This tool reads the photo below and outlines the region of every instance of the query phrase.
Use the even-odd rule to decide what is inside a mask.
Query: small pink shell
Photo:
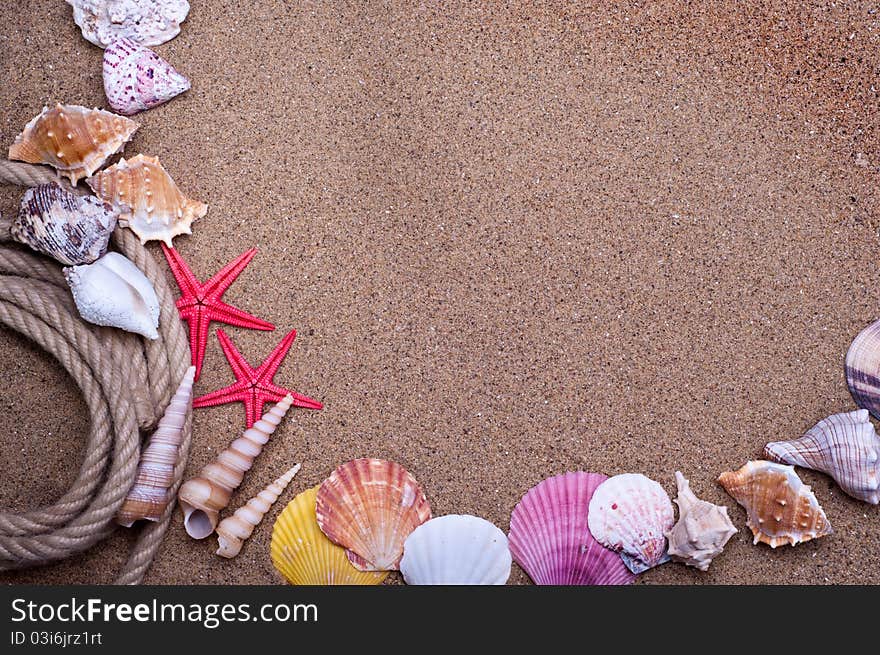
[[[151,50],[123,37],[115,41],[105,49],[103,60],[103,77],[105,92],[111,107],[120,114],[131,115],[159,105],[190,89],[190,81],[178,72],[165,60]]]
[[[571,472],[546,479],[528,491],[512,512],[509,544],[514,559],[538,585],[621,585],[631,583],[634,578],[616,553],[604,547],[595,540],[588,529],[588,509],[593,492],[608,477],[597,473]]]
[[[666,552],[666,534],[672,529],[674,522],[674,511],[670,498],[659,484],[641,474],[621,474],[608,479],[597,488],[590,502],[588,520],[591,533],[602,544],[621,553],[621,559],[633,573],[639,573],[669,560],[669,556]]]

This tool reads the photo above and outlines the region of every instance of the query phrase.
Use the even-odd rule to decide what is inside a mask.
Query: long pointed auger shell
[[[105,48],[118,38],[125,37],[143,45],[159,45],[173,39],[180,31],[180,25],[187,17],[190,7],[187,0],[66,0],[73,8],[73,18],[85,39],[101,48]]]
[[[669,560],[666,550],[666,534],[674,525],[674,511],[671,500],[659,484],[643,475],[630,473],[614,476],[599,485],[590,500],[588,522],[590,531],[598,542],[620,553],[621,559],[632,572],[637,574]]]
[[[178,453],[187,412],[191,405],[195,366],[190,366],[171,400],[156,430],[151,437],[141,456],[135,481],[117,515],[116,519],[119,524],[129,528],[137,520],[159,521],[170,501],[169,490],[174,480],[173,472],[178,460]]]
[[[160,306],[152,284],[130,260],[115,252],[109,252],[91,264],[65,268],[64,273],[78,310],[83,319],[93,324],[114,327],[140,334],[150,339],[158,339],[157,330]]]
[[[51,165],[75,185],[78,180],[90,176],[102,166],[110,156],[121,151],[138,127],[137,123],[127,118],[105,111],[74,105],[57,105],[52,108],[44,107],[43,111],[29,122],[10,147],[8,154],[9,159],[24,161],[30,163]]]
[[[292,405],[293,397],[288,395],[275,405],[219,455],[217,459],[203,468],[198,476],[187,481],[180,488],[178,499],[184,514],[184,524],[187,534],[196,539],[204,539],[214,532],[219,518],[219,512],[227,506],[234,491],[241,483],[244,475],[249,469]]]
[[[79,196],[62,189],[59,185],[52,183],[27,189],[22,199],[17,219],[10,228],[10,233],[15,240],[25,244],[36,251],[49,256],[67,266],[72,266],[92,263],[106,252],[111,234],[116,225],[116,212],[107,204],[92,196]]]
[[[858,334],[849,347],[845,362],[845,374],[850,391],[857,405],[861,408],[866,409],[876,418],[880,419],[880,319],[867,327]]]
[[[300,469],[301,465],[297,464],[252,498],[243,506],[237,509],[233,515],[221,521],[216,530],[218,537],[219,547],[215,554],[227,558],[232,558],[239,554],[245,540],[249,538],[257,526]]]
[[[869,412],[864,409],[836,414],[823,419],[800,438],[792,441],[771,442],[765,446],[764,453],[769,460],[816,470],[830,475],[846,493],[855,498],[876,505],[880,500],[880,438],[869,418]]]
[[[363,572],[354,567],[347,556],[345,549],[329,540],[318,526],[316,514],[316,501],[319,485],[297,495],[283,510],[274,523],[270,547],[272,563],[291,585],[378,585],[388,576],[387,572]]]
[[[749,462],[736,471],[722,473],[718,480],[728,493],[747,510],[748,518],[747,524],[754,534],[753,543],[763,542],[774,548],[785,543],[794,545],[827,535],[833,532],[824,512],[810,488],[801,481],[792,466],[761,460]]]
[[[129,160],[121,159],[118,163],[89,178],[86,182],[97,195],[120,211],[119,224],[133,231],[143,243],[152,240],[160,240],[173,248],[172,239],[178,235],[192,233],[191,224],[206,214],[208,206],[198,201],[187,199],[156,157],[150,157],[140,154]]]
[[[356,567],[365,571],[397,570],[403,551],[404,541],[415,528],[431,518],[430,506],[421,488],[413,476],[397,462],[375,459],[358,459],[339,466],[321,486],[318,493],[316,510],[318,523],[325,535],[335,542],[349,549],[349,558]]]
[[[668,552],[672,560],[706,571],[714,558],[721,554],[726,543],[737,531],[728,517],[727,508],[697,498],[690,488],[688,480],[680,472],[676,472],[675,477],[678,489],[678,495],[675,501],[679,508],[679,520],[666,535],[669,543]]]
[[[190,86],[189,80],[178,72],[173,66],[153,51],[125,38],[113,42],[105,51],[103,58],[103,78],[105,93],[112,110],[128,116],[157,106],[188,90]]]

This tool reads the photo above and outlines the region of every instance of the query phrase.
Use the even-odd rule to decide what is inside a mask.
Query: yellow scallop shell
[[[350,563],[344,548],[332,543],[321,531],[316,520],[316,497],[320,485],[298,494],[280,514],[274,524],[270,548],[272,563],[291,585],[379,585],[385,578],[388,572],[361,572]]]

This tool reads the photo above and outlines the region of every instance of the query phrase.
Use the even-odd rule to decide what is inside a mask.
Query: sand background
[[[670,564],[640,576],[644,583],[880,583],[880,509],[849,499],[824,475],[805,472],[836,530],[834,536],[793,548],[752,547],[743,512],[714,481],[718,474],[758,456],[766,440],[794,438],[829,413],[854,409],[843,375],[843,357],[853,336],[880,315],[880,287],[877,283],[880,149],[880,3],[766,3],[588,3],[343,3],[196,0],[178,38],[155,49],[193,79],[189,94],[135,118],[142,126],[125,153],[158,155],[186,193],[210,204],[209,214],[176,246],[203,280],[252,245],[261,250],[225,299],[277,325],[275,333],[227,329],[251,363],[258,363],[291,327],[300,333],[275,381],[324,401],[322,412],[296,411],[267,447],[232,503],[235,507],[297,460],[304,466],[283,500],[323,480],[336,465],[361,455],[397,459],[413,472],[426,490],[435,513],[473,513],[507,529],[512,508],[527,488],[548,476],[575,469],[646,473],[674,494],[673,471],[684,471],[698,496],[728,505],[740,531],[708,573]],[[5,391],[0,398],[0,506],[18,511],[52,501],[72,482],[79,464],[88,415],[75,387],[55,361],[10,329],[0,328],[0,363]],[[5,148],[43,104],[58,101],[104,107],[100,50],[83,40],[61,0],[31,0],[0,7],[0,143]],[[263,524],[235,561],[216,559],[214,541],[191,542],[177,520],[146,580],[151,583],[279,583],[268,556],[271,520]],[[1,582],[110,582],[133,539],[122,531],[86,554],[50,567],[0,575]],[[243,407],[196,410],[190,472],[199,469],[243,429]],[[234,379],[212,335],[197,393],[215,390]],[[0,213],[15,212],[20,190],[0,186]],[[528,581],[516,567],[511,582]]]

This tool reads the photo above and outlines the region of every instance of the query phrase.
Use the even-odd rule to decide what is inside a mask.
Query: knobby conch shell
[[[151,283],[131,261],[116,252],[109,252],[92,264],[65,268],[64,273],[78,310],[83,319],[93,324],[114,327],[140,334],[150,339],[156,339],[160,306]]]
[[[124,115],[132,115],[159,105],[190,89],[190,82],[165,60],[151,50],[128,39],[123,38],[113,42],[105,51],[103,58],[103,78],[105,93],[112,109]]]
[[[282,493],[299,470],[302,465],[298,464],[274,481],[246,504],[235,511],[233,515],[221,521],[216,530],[218,537],[219,547],[215,554],[227,558],[235,557],[240,551],[245,540],[249,538],[255,528],[262,520],[264,516]]]
[[[157,158],[139,155],[130,160],[121,159],[118,163],[88,179],[87,183],[98,196],[120,210],[119,221],[121,225],[129,227],[140,239],[142,243],[152,240],[162,240],[171,248],[173,237],[182,234],[191,234],[191,225],[193,221],[204,216],[209,208],[206,204],[186,198]]]
[[[747,524],[754,534],[753,543],[764,542],[774,548],[785,543],[794,545],[827,535],[833,532],[823,510],[809,487],[800,480],[793,467],[772,462],[760,460],[749,462],[737,471],[722,473],[718,480],[730,495],[747,510],[748,516]]]
[[[30,188],[24,194],[17,219],[11,227],[10,231],[13,238],[36,251],[49,256],[67,266],[92,263],[106,252],[110,236],[116,224],[116,213],[106,204],[91,196],[78,196],[53,183]]]
[[[138,127],[137,123],[127,118],[108,112],[96,109],[91,110],[81,106],[58,104],[51,109],[44,107],[43,111],[29,122],[10,147],[8,155],[9,159],[53,166],[75,185],[79,179],[90,176],[102,166],[110,156],[121,151]]]
[[[690,489],[688,480],[679,472],[675,472],[675,476],[678,489],[678,496],[675,501],[679,508],[679,520],[666,536],[669,542],[668,552],[672,560],[706,571],[714,558],[721,554],[726,543],[737,531],[728,517],[726,506],[718,506],[698,498]]]
[[[855,498],[873,504],[880,502],[880,440],[870,420],[868,410],[862,409],[852,412],[835,414],[819,422],[798,440],[767,443],[764,450],[765,456],[771,460],[824,472],[832,477],[846,493]]]
[[[74,21],[80,27],[84,38],[101,48],[105,48],[116,39],[125,37],[143,45],[159,45],[173,39],[180,31],[180,24],[185,20],[190,8],[187,0],[66,0],[73,8]]]
[[[221,453],[216,460],[203,468],[198,476],[185,482],[180,489],[178,497],[184,516],[184,525],[188,534],[195,539],[204,539],[212,533],[217,525],[219,511],[227,506],[233,492],[240,484],[244,475],[249,469],[292,405],[293,399],[291,395],[287,395],[241,436],[233,441],[228,448]]]
[[[195,366],[190,366],[186,373],[150,440],[140,458],[136,479],[116,517],[117,523],[129,528],[135,521],[142,519],[153,521],[160,520],[166,507],[170,501],[169,490],[174,480],[174,469],[178,460],[178,452],[187,413],[191,404]]]

